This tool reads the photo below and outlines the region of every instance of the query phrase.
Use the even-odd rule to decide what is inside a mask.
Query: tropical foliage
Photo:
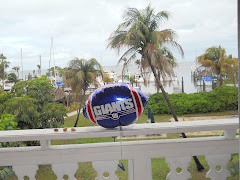
[[[80,94],[82,98],[81,97],[80,105],[78,109],[78,114],[75,125],[76,127],[78,122],[81,107],[82,107],[86,92],[90,85],[94,85],[96,88],[99,84],[96,77],[101,76],[102,76],[102,67],[98,62],[97,60],[93,58],[89,60],[75,58],[69,62],[69,64],[68,68],[65,73],[65,80],[66,78],[65,84],[71,87],[71,88],[75,94]]]
[[[26,95],[31,98],[33,98],[35,103],[33,103],[37,106],[37,110],[39,110],[39,108],[41,108],[46,104],[52,102],[53,97],[52,93],[54,89],[53,85],[50,83],[49,82],[47,78],[38,78],[31,80],[27,81],[23,81],[19,82],[12,88],[11,93],[15,96],[20,97],[24,95]]]
[[[18,76],[17,76],[19,80],[19,75],[20,66],[14,66],[12,69],[16,71],[18,75]]]
[[[46,78],[37,78],[37,79],[26,81],[19,82],[14,85],[10,93],[5,92],[0,94],[0,113],[6,113],[16,115],[15,122],[18,122],[18,128],[24,129],[58,127],[63,124],[64,120],[64,116],[66,116],[66,109],[64,105],[60,104],[53,103],[53,97],[52,93],[53,91],[53,87]]]
[[[18,122],[18,127],[23,128],[29,129],[34,128],[38,128],[38,125],[37,120],[39,115],[37,109],[36,105],[34,103],[34,99],[29,97],[25,95],[21,97],[14,97],[10,99],[4,103],[5,108],[3,112],[16,115],[16,117],[15,121]]]
[[[119,54],[121,49],[127,49],[120,58],[119,62],[124,61],[124,69],[128,66],[131,61],[135,60],[137,56],[141,55],[141,59],[137,62],[140,64],[140,68],[145,76],[147,78],[153,67],[156,72],[156,79],[159,74],[166,81],[166,77],[170,77],[174,74],[172,69],[176,64],[175,59],[169,48],[168,49],[169,45],[178,49],[183,56],[183,51],[181,47],[175,40],[176,35],[174,31],[170,29],[166,29],[158,31],[159,24],[169,19],[169,13],[165,11],[158,12],[156,15],[150,5],[143,10],[139,10],[135,8],[128,8],[124,15],[124,22],[118,26],[117,30],[112,33],[109,39],[108,47],[116,49]]]
[[[1,114],[0,119],[0,130],[15,130],[17,125],[17,123],[12,120],[14,120],[16,116],[15,115],[7,114]]]
[[[229,110],[236,110],[238,107],[238,88],[225,86],[221,86],[220,88],[217,88],[212,91],[208,92],[203,91],[203,92],[188,94],[183,93],[177,94],[170,94],[168,95],[177,114],[181,115],[184,114],[205,113],[210,112],[215,112]],[[169,114],[171,113],[169,108],[163,97],[162,93],[158,93],[151,95],[149,98],[149,104],[153,110],[154,114]]]
[[[214,46],[213,46],[204,51],[206,52],[198,57],[197,56],[197,60],[203,67],[207,68],[207,71],[209,75],[216,75],[217,79],[217,85],[218,87],[222,85],[223,83],[223,79],[225,75],[228,75],[232,77],[234,85],[235,85],[237,77],[238,64],[238,60],[236,58],[232,58],[232,56],[227,56],[226,51],[223,47],[219,46],[218,47]]]
[[[18,80],[18,79],[15,73],[9,73],[8,76],[8,82],[13,83],[14,82],[15,84]]]
[[[1,115],[0,116],[0,131],[5,130],[12,130],[16,129],[17,123],[13,121],[15,118],[15,116],[10,114],[3,114]],[[2,180],[6,180],[10,178],[14,175],[14,172],[11,167],[0,167],[0,179]],[[9,143],[7,142],[5,143],[1,142],[0,145],[0,147],[6,147],[6,143],[9,147]]]
[[[0,179],[3,180],[8,180],[10,178],[14,175],[14,172],[11,167],[0,167]]]

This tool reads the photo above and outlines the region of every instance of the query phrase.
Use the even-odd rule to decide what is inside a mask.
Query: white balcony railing
[[[233,153],[239,153],[239,147],[238,136],[236,136],[239,119],[234,119],[208,120],[201,121],[177,122],[145,124],[135,124],[124,127],[120,132],[119,128],[113,129],[105,129],[101,127],[80,127],[73,131],[69,130],[65,133],[61,127],[57,133],[52,129],[42,129],[26,130],[4,131],[0,132],[0,142],[31,141],[39,140],[42,146],[24,147],[0,148],[0,166],[12,166],[15,173],[19,180],[24,179],[25,175],[31,179],[35,179],[35,174],[38,169],[38,165],[51,164],[54,172],[59,180],[64,178],[62,177],[67,174],[70,180],[75,180],[74,174],[77,172],[79,162],[92,162],[92,166],[97,173],[97,180],[108,179],[118,179],[115,174],[119,160],[123,159],[128,160],[128,180],[148,180],[152,179],[152,175],[151,158],[165,158],[170,170],[167,179],[172,180],[191,179],[191,175],[187,169],[192,156],[205,155],[207,161],[210,167],[206,177],[217,180],[225,179],[231,174],[226,167]],[[85,144],[57,145],[51,145],[51,140],[60,139],[73,139],[82,138],[103,137],[126,136],[173,133],[191,132],[198,131],[211,131],[214,130],[224,130],[224,136],[180,139],[169,139],[119,142]],[[110,177],[106,178],[102,174],[107,171]],[[177,167],[182,169],[181,173],[176,172]],[[217,171],[215,166],[221,166],[221,170]]]

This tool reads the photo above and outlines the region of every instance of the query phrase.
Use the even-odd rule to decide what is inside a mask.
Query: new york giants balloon
[[[97,89],[90,95],[84,106],[83,111],[84,116],[90,120],[94,123],[106,128],[114,128],[121,125],[126,126],[135,122],[142,113],[148,101],[147,97],[140,91],[138,89],[134,89],[131,85],[120,83],[115,83],[111,84],[108,84]]]

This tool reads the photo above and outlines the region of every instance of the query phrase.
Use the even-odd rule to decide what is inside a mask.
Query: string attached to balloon
[[[122,161],[123,160],[122,153],[122,132],[123,130],[121,124],[120,126],[120,145],[121,159],[120,160]],[[119,163],[118,166],[121,170],[125,172],[125,168],[122,162],[121,162],[121,166]]]
[[[147,97],[138,89],[133,88],[131,85],[122,83],[111,83],[113,84],[108,84],[97,89],[90,95],[84,106],[83,111],[83,115],[87,118],[94,123],[99,125],[105,128],[113,128],[120,127],[120,139],[121,157],[121,161],[123,160],[122,155],[122,136],[123,132],[122,126],[126,126],[134,123],[143,112],[145,108],[148,101]],[[122,162],[117,166],[125,172],[125,168]]]

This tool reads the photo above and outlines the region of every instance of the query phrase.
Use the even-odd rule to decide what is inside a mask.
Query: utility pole
[[[48,77],[50,77],[50,68],[51,56],[51,47],[50,49],[50,53],[49,66],[49,71],[48,69],[49,73],[48,71]]]

